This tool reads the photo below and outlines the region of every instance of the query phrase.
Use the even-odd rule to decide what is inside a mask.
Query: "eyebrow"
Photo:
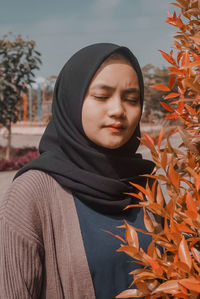
[[[98,88],[106,90],[110,91],[108,90],[113,90],[114,88],[110,86],[103,84],[97,84],[90,88],[91,91]],[[140,92],[141,91],[137,88],[129,88],[123,91],[126,93],[130,93],[139,94]]]

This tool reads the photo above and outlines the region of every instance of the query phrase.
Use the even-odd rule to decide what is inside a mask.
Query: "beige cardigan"
[[[52,177],[45,173],[37,170],[29,170],[14,181],[0,204],[0,299],[26,299],[30,298],[35,299],[93,299],[95,298],[93,285],[87,261],[74,201],[71,193],[62,188]]]

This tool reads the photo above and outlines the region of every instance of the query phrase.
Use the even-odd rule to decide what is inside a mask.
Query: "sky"
[[[173,36],[176,28],[164,22],[167,18],[168,12],[174,12],[175,6],[170,5],[170,0],[63,0],[0,0],[1,5],[0,16],[0,39],[5,33],[21,34],[24,38],[27,36],[36,41],[36,49],[41,53],[42,64],[39,71],[35,72],[37,76],[47,77],[53,75],[57,75],[67,60],[77,51],[83,47],[93,43],[104,42],[110,42],[129,47],[137,57],[141,66],[151,63],[159,67],[167,66],[167,64],[158,51],[160,49],[164,51],[169,52],[173,42]]]

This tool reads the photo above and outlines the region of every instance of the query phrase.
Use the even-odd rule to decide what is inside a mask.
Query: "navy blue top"
[[[146,230],[143,221],[143,208],[132,208],[118,215],[106,215],[98,212],[92,209],[75,197],[75,202],[85,249],[91,275],[94,287],[96,299],[113,299],[121,292],[128,288],[133,280],[133,276],[128,274],[128,273],[141,266],[132,262],[131,257],[122,252],[116,252],[122,242],[118,239],[103,231],[106,230],[119,235],[124,238],[125,236],[125,229],[115,227],[125,224],[124,223],[123,219],[135,227]],[[150,236],[140,233],[138,233],[140,247],[146,250],[151,240]]]

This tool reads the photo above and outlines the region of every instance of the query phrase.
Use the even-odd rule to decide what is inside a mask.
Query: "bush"
[[[118,250],[127,254],[145,267],[132,271],[133,283],[138,289],[127,289],[115,298],[131,298],[144,296],[149,299],[162,298],[183,298],[198,299],[200,294],[200,104],[200,36],[199,32],[200,24],[200,1],[194,0],[176,0],[176,3],[171,3],[182,9],[178,17],[176,13],[169,15],[166,22],[178,28],[173,47],[169,54],[161,51],[162,56],[171,64],[168,68],[170,76],[168,86],[159,84],[153,85],[156,89],[168,92],[161,104],[169,113],[165,118],[170,119],[179,119],[183,125],[178,129],[182,143],[180,148],[173,148],[168,137],[166,145],[161,144],[163,137],[163,129],[161,132],[156,145],[152,138],[146,134],[141,140],[142,144],[146,145],[150,150],[158,172],[147,176],[155,179],[153,186],[144,188],[132,183],[138,190],[138,194],[131,194],[140,200],[139,206],[144,209],[144,221],[148,234],[152,235],[152,240],[146,253],[139,247],[137,229],[125,222],[124,227],[126,231],[125,241]],[[163,218],[163,228],[148,215],[149,211]],[[166,188],[167,201],[164,197],[160,185],[160,181]],[[178,87],[177,92],[172,91],[176,83]],[[128,208],[138,206],[138,204],[127,207]]]
[[[34,147],[26,147],[24,148],[12,148],[11,153],[11,159],[9,160],[7,160],[4,158],[0,160],[0,171],[4,171],[17,170],[19,169],[32,160],[39,156],[39,154],[38,150]],[[6,148],[4,147],[0,147],[0,156],[2,156],[2,158],[5,154]]]

